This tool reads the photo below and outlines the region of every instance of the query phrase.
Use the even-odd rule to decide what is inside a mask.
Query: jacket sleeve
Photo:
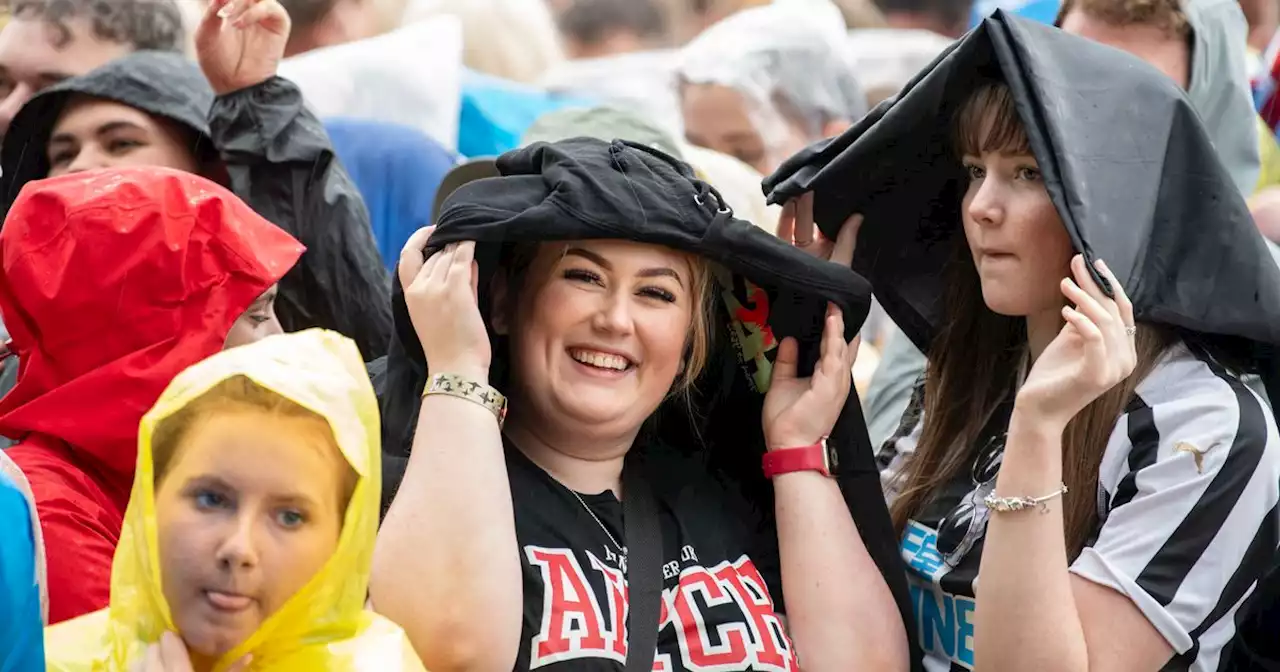
[[[391,331],[390,280],[377,249],[366,208],[358,190],[336,156],[323,125],[305,106],[301,91],[289,80],[275,77],[260,84],[216,98],[210,113],[211,137],[226,166],[230,188],[253,209],[297,238],[307,249],[298,264],[281,280],[277,314],[287,332],[318,326],[337,331],[355,339],[366,361],[384,356]]]

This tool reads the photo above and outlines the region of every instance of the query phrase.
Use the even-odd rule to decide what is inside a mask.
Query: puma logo
[[[1174,452],[1186,452],[1191,454],[1194,460],[1198,473],[1203,474],[1203,459],[1208,449],[1202,450],[1187,442],[1179,442],[1174,445]]]

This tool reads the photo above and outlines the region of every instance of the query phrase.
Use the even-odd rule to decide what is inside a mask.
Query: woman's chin
[[[632,424],[639,425],[652,411],[645,413],[639,406],[639,400],[632,398],[612,398],[608,395],[596,394],[557,399],[555,405],[563,416],[573,421],[599,429],[618,427]]]

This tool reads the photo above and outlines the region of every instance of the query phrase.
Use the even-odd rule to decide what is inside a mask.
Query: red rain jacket
[[[0,311],[21,361],[17,386],[0,401],[0,433],[19,442],[6,452],[20,465],[32,486],[47,548],[51,624],[93,611],[108,605],[110,570],[135,470],[137,430],[141,419],[176,373],[220,350],[235,319],[298,261],[304,247],[282,230],[259,216],[230,192],[196,175],[150,167],[79,173],[25,185],[0,230]]]

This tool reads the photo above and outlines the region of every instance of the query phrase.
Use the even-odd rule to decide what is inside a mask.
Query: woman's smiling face
[[[696,288],[691,257],[660,246],[614,240],[541,245],[524,277],[527,287],[514,289],[517,300],[509,331],[514,378],[522,403],[529,405],[536,416],[561,424],[591,425],[595,431],[626,431],[640,426],[668,396],[682,369],[700,290]]]

